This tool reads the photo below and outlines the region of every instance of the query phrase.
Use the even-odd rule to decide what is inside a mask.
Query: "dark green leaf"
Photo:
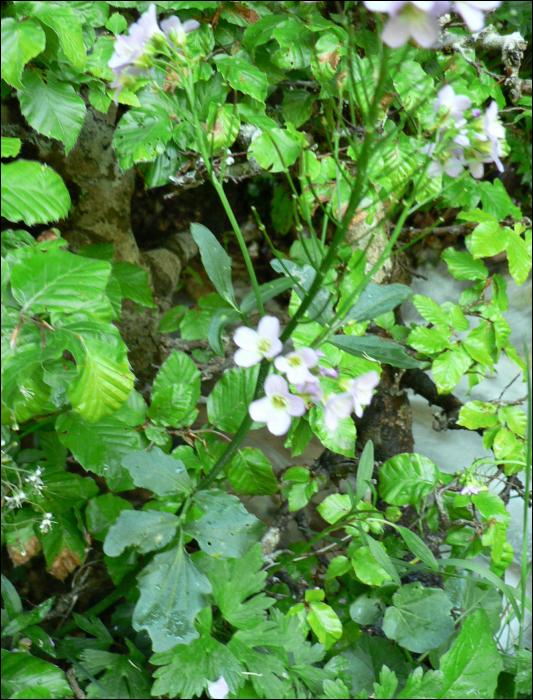
[[[426,564],[435,571],[439,570],[438,563],[430,549],[427,546],[420,538],[420,537],[410,530],[401,526],[396,526],[396,528],[400,533],[406,545],[415,556]]]
[[[180,523],[180,519],[172,513],[161,511],[149,510],[145,511],[123,510],[109,530],[105,538],[104,547],[105,554],[111,557],[119,556],[128,546],[134,546],[140,553],[144,553],[165,547],[173,538]]]
[[[2,690],[6,697],[16,697],[37,698],[41,697],[60,698],[67,698],[72,697],[72,691],[63,672],[58,667],[39,658],[32,656],[28,653],[12,652],[2,649]],[[46,690],[48,695],[43,694]]]
[[[153,300],[152,293],[148,285],[148,275],[147,271],[135,265],[125,262],[113,263],[113,275],[119,283],[123,298],[130,299],[147,307],[154,308],[158,308]]]
[[[242,557],[257,542],[266,527],[246,510],[237,498],[217,489],[212,489],[198,492],[194,497],[195,503],[206,513],[202,518],[187,525],[185,529],[186,533],[194,537],[202,549],[212,556],[235,557]]]
[[[188,644],[199,636],[194,626],[194,620],[197,614],[207,603],[205,596],[212,592],[212,587],[207,577],[196,568],[181,545],[166,552],[157,554],[151,562],[138,577],[140,596],[133,615],[133,626],[135,630],[146,629],[152,640],[152,645],[155,652],[167,651],[177,644]]]
[[[383,629],[388,638],[394,640],[412,652],[422,653],[438,646],[445,641],[454,632],[454,622],[450,612],[452,603],[441,589],[424,588],[420,583],[416,582],[401,587],[393,596],[393,606],[387,608],[383,623]]]
[[[222,377],[216,385],[208,399],[207,408],[209,421],[219,429],[230,432],[235,433],[248,413],[248,407],[254,398],[256,384],[259,367],[257,366],[248,371],[241,368],[232,369],[224,373]]]
[[[92,499],[87,505],[85,513],[88,531],[97,541],[104,541],[104,540],[109,529],[123,510],[132,510],[133,506],[130,502],[126,500],[108,493]]]
[[[418,362],[406,354],[405,349],[401,346],[393,342],[389,342],[373,336],[362,336],[364,337],[335,335],[327,341],[346,352],[356,357],[362,358],[367,357],[392,366],[406,369],[418,367]]]
[[[361,455],[357,469],[356,494],[357,500],[361,500],[364,496],[369,487],[369,483],[372,478],[374,467],[374,448],[372,440],[368,440]]]
[[[287,277],[283,277],[271,281],[259,286],[261,301],[265,303],[270,300],[289,289],[294,285],[291,279]],[[248,314],[257,307],[257,300],[254,292],[252,291],[245,296],[241,303],[240,308],[243,313]]]
[[[136,486],[150,490],[159,496],[181,493],[187,493],[190,489],[191,483],[186,468],[182,461],[164,453],[160,448],[154,446],[150,451],[139,451],[128,454],[122,459],[122,464],[130,473]]]
[[[191,226],[191,233],[200,250],[203,265],[209,278],[223,299],[236,308],[231,273],[231,260],[214,235],[204,226],[200,224],[194,223]]]
[[[371,320],[387,312],[392,310],[412,296],[413,292],[409,287],[400,284],[380,285],[372,283],[368,283],[354,306],[349,309],[343,320],[346,324],[349,321],[364,322],[362,321]]]
[[[268,81],[264,73],[252,64],[242,59],[233,56],[219,55],[215,57],[217,69],[225,80],[231,85],[231,87],[244,93],[261,102],[265,101],[267,95]]]

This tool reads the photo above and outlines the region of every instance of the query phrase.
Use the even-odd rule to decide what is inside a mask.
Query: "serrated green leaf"
[[[460,633],[453,646],[440,660],[440,670],[442,675],[437,684],[428,685],[425,689],[426,693],[423,697],[452,698],[467,697],[475,694],[481,697],[493,697],[498,683],[498,677],[503,666],[502,658],[498,650],[489,626],[486,614],[483,610],[479,609],[464,622]],[[434,686],[438,687],[438,693],[434,694]]]
[[[416,368],[420,365],[416,360],[407,355],[403,347],[393,342],[389,342],[372,336],[364,336],[362,337],[337,335],[330,338],[328,342],[353,356],[361,358],[370,358],[378,362],[405,369]]]
[[[153,654],[149,663],[162,667],[156,670],[154,674],[156,680],[152,689],[152,694],[158,696],[167,695],[171,697],[199,697],[208,687],[208,683],[214,681],[223,676],[228,685],[230,692],[236,694],[243,683],[243,673],[244,667],[227,646],[211,637],[204,637],[194,640],[188,645],[181,644],[166,652]]]
[[[1,182],[2,216],[11,221],[16,222],[23,221],[27,224],[46,223],[58,220],[67,216],[71,203],[70,196],[67,189],[60,176],[47,166],[39,163],[20,159],[13,163],[1,164]]]
[[[494,256],[506,249],[508,238],[508,229],[502,228],[497,221],[484,221],[475,228],[471,235],[471,250],[472,254],[475,259]]]
[[[15,138],[1,137],[1,157],[4,158],[17,156],[19,152],[21,147],[21,141],[19,138]]]
[[[84,122],[86,110],[84,101],[77,95],[72,86],[66,83],[59,82],[51,72],[44,74],[34,69],[26,69],[22,77],[22,87],[18,94],[22,112],[29,123],[35,130],[51,138],[58,139],[64,143],[66,155],[70,152],[75,144]]]
[[[324,420],[324,409],[319,406],[313,406],[309,413],[309,424],[312,430],[325,447],[338,454],[342,454],[349,457],[355,457],[355,451],[356,429],[352,417],[339,419],[337,430],[333,433],[326,427]]]
[[[259,367],[257,366],[248,371],[241,368],[233,369],[226,372],[219,381],[208,398],[207,409],[209,421],[219,429],[233,433],[237,432],[240,425],[248,412],[248,406],[253,402]]]
[[[236,497],[216,489],[197,492],[194,497],[195,503],[206,513],[202,518],[187,525],[185,529],[186,533],[194,537],[202,549],[212,556],[235,557],[242,557],[257,542],[266,527],[246,510]]]
[[[325,603],[316,601],[309,604],[309,610],[307,616],[307,621],[321,644],[324,644],[327,650],[343,635],[343,629],[341,621],[333,609]]]
[[[124,31],[127,26],[127,22],[125,18],[117,12],[110,15],[105,25],[107,29],[111,32],[116,35],[120,34]]]
[[[212,592],[212,587],[207,577],[196,568],[181,545],[166,552],[157,554],[151,562],[138,577],[140,597],[135,607],[132,622],[134,629],[138,631],[145,629],[152,639],[152,646],[155,652],[167,651],[177,644],[188,644],[199,636],[194,627],[194,620],[197,614],[207,603],[205,596]]]
[[[96,299],[104,293],[111,269],[107,262],[87,259],[59,250],[42,255],[35,255],[19,264],[12,265],[11,280],[14,298],[23,306],[22,313],[40,313],[55,309],[63,311],[76,309],[82,306],[85,302]]]
[[[163,317],[159,323],[157,330],[162,333],[166,333],[173,332],[179,329],[182,319],[188,311],[188,306],[180,305],[169,310]]]
[[[384,665],[395,672],[398,678],[405,680],[411,667],[406,661],[405,656],[398,646],[392,645],[389,640],[364,634],[351,644],[349,648],[341,653],[341,657],[347,661],[348,666],[347,671],[351,680],[351,688],[352,696],[356,696],[361,691],[368,690],[369,696],[373,690],[373,683],[378,680],[381,670]]]
[[[222,76],[233,88],[242,92],[263,103],[264,103],[267,95],[268,83],[267,77],[262,71],[252,64],[244,60],[233,56],[219,55],[215,57],[217,69]]]
[[[284,118],[286,122],[291,122],[295,128],[301,127],[304,123],[308,121],[312,114],[313,110],[314,98],[312,94],[305,90],[294,90],[291,92],[285,92],[282,107]]]
[[[148,275],[147,271],[137,266],[127,262],[119,262],[113,264],[113,275],[120,285],[121,292],[123,297],[130,299],[147,307],[154,308],[158,308],[153,300],[152,293],[148,285]]]
[[[119,556],[128,546],[134,546],[138,552],[143,553],[163,548],[172,540],[180,523],[180,519],[172,513],[161,511],[145,511],[123,510],[117,518],[115,523],[110,527],[104,541],[104,551],[107,556],[114,557]]]
[[[115,654],[99,649],[88,649],[84,651],[81,658],[85,670],[92,675],[96,675],[104,671],[103,675],[98,679],[98,683],[93,682],[89,684],[86,690],[88,698],[105,700],[105,698],[114,697],[144,698],[150,695],[151,678],[144,667],[145,659],[127,637],[126,642],[130,650],[130,655]]]
[[[531,254],[528,250],[525,240],[518,234],[506,228],[508,238],[506,247],[510,272],[515,281],[519,286],[525,282],[531,270],[532,263]]]
[[[38,3],[32,13],[32,16],[37,18],[41,22],[52,29],[57,34],[61,46],[66,56],[78,70],[83,70],[86,62],[86,55],[83,40],[82,26],[80,21],[76,15],[68,5],[60,5],[56,3]]]
[[[171,425],[177,427],[188,426],[194,421],[198,413],[196,405],[200,396],[200,374],[193,361],[186,354],[174,350],[160,368],[153,385],[152,404],[147,415],[153,419],[156,424]]]
[[[435,325],[448,326],[448,319],[446,315],[439,305],[436,302],[429,298],[421,295],[414,295],[411,300],[417,310],[424,319]]]
[[[383,629],[388,638],[394,640],[412,652],[423,653],[438,646],[447,640],[454,630],[454,622],[450,613],[452,604],[442,589],[423,588],[420,582],[415,582],[401,587],[393,596],[393,605],[387,608],[383,623]]]
[[[481,260],[475,260],[473,256],[467,252],[459,252],[452,248],[448,248],[442,252],[441,256],[446,262],[451,275],[459,280],[485,280],[488,276],[488,271],[484,264]]]
[[[389,504],[399,506],[419,503],[423,497],[431,492],[438,483],[439,473],[435,464],[421,455],[405,453],[394,457],[384,462],[379,471],[380,496]]]
[[[231,270],[231,260],[214,235],[204,226],[200,224],[194,223],[191,226],[191,233],[199,248],[204,267],[209,278],[212,282],[220,295],[224,299],[232,306],[236,308],[236,304],[233,289]]]
[[[278,490],[278,484],[273,472],[271,464],[259,449],[246,447],[239,450],[240,458],[231,462],[228,471],[228,479],[231,486],[236,492],[242,492],[254,495],[270,495],[275,494]]]
[[[459,380],[472,364],[472,359],[465,350],[460,349],[458,350],[447,350],[434,360],[432,367],[432,373],[439,393],[443,394],[450,393],[457,384]]]
[[[47,616],[55,601],[55,597],[52,597],[35,607],[34,609],[27,612],[23,612],[9,622],[2,630],[2,636],[11,636],[20,632],[31,625],[37,625]]]
[[[32,18],[26,18],[20,22],[10,17],[4,17],[1,22],[1,40],[2,44],[1,61],[2,78],[9,84],[22,90],[21,75],[26,63],[43,51],[46,44],[45,34],[40,24]]]
[[[450,339],[451,333],[449,327],[427,328],[422,326],[418,326],[411,331],[405,342],[410,345],[420,352],[427,354],[434,354],[442,351],[449,347],[451,341]]]
[[[274,128],[266,131],[254,139],[249,148],[249,154],[255,158],[261,167],[274,173],[284,171],[295,163],[301,152],[302,146],[298,139],[287,131],[278,128]]]
[[[150,490],[159,496],[182,493],[186,493],[190,490],[191,482],[184,464],[181,460],[164,453],[160,448],[153,446],[150,451],[141,450],[127,454],[122,460],[122,464],[130,473],[136,486]]]
[[[133,488],[134,484],[129,474],[121,465],[122,456],[141,449],[140,434],[113,416],[109,416],[98,423],[90,423],[85,421],[78,415],[72,413],[59,415],[56,425],[56,430],[62,443],[69,448],[78,462],[87,470],[91,470],[100,476],[105,477],[111,489],[115,491],[125,490]]]
[[[115,131],[113,145],[119,155],[121,168],[127,171],[134,163],[154,161],[157,156],[164,153],[166,145],[171,138],[174,127],[173,122],[169,119],[169,115],[175,108],[175,104],[167,100],[163,96],[146,90],[138,93],[141,105],[128,111],[121,119]]]
[[[476,430],[480,428],[487,428],[496,426],[498,424],[497,411],[497,407],[492,404],[479,401],[473,401],[467,403],[461,407],[457,424],[472,430]]]
[[[488,213],[498,220],[503,220],[510,216],[516,219],[522,218],[522,214],[519,207],[514,204],[502,181],[497,178],[492,182],[484,181],[477,183],[484,212]]]

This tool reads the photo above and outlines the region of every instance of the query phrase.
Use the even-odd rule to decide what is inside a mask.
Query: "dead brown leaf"
[[[68,548],[64,548],[56,557],[50,566],[48,570],[50,574],[62,581],[77,567],[82,563],[77,553],[74,552]]]

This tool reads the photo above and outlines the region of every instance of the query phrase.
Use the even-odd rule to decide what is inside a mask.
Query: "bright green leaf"
[[[394,457],[386,461],[379,470],[380,495],[389,504],[399,506],[419,503],[423,497],[430,493],[438,483],[439,473],[435,464],[428,459],[418,454],[409,454],[405,453]]]

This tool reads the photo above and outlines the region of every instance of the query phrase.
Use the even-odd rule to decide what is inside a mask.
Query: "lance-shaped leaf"
[[[409,287],[399,284],[383,285],[379,285],[372,283],[368,283],[355,305],[351,307],[344,318],[344,322],[352,321],[361,322],[368,320],[372,320],[385,313],[392,310],[412,296],[414,292]]]
[[[211,231],[201,224],[193,223],[191,226],[191,233],[195,242],[198,245],[203,265],[208,276],[218,292],[224,299],[234,307],[237,308],[234,296],[231,271],[231,259]]]
[[[328,342],[353,356],[362,358],[367,357],[392,366],[406,369],[418,367],[418,362],[406,354],[405,349],[401,346],[393,342],[389,342],[376,337],[368,336],[359,337],[355,336],[345,336],[337,335],[330,338]]]
[[[282,277],[268,282],[259,286],[260,296],[262,302],[265,303],[280,294],[291,288],[294,284],[291,279],[287,277]],[[241,311],[247,314],[255,308],[257,307],[257,299],[254,292],[252,291],[246,295],[240,305]]]
[[[104,549],[105,554],[112,557],[117,557],[129,546],[134,546],[139,552],[144,553],[162,548],[172,540],[180,523],[180,519],[172,513],[161,511],[145,511],[123,510],[109,530],[105,538]]]
[[[30,226],[38,223],[46,223],[66,217],[70,208],[71,202],[69,193],[61,177],[50,168],[37,162],[19,160],[13,163],[1,164],[1,213],[7,220],[15,222],[23,221]]]
[[[194,620],[197,614],[207,603],[206,596],[211,593],[212,587],[207,577],[198,570],[181,544],[166,552],[157,554],[151,562],[138,577],[140,596],[133,614],[133,626],[135,630],[146,629],[152,640],[152,645],[155,652],[165,651],[178,644],[188,644],[199,635],[194,626]]]
[[[306,293],[311,287],[317,273],[315,269],[307,264],[300,266],[293,262],[288,260],[281,261],[276,259],[270,263],[274,270],[287,276],[293,281],[295,291],[300,299],[304,299]],[[307,312],[310,318],[324,325],[330,322],[333,315],[333,307],[330,293],[327,289],[323,288],[318,290],[308,308]]]
[[[130,454],[123,458],[122,464],[130,473],[136,486],[148,489],[160,496],[179,493],[188,492],[190,487],[190,479],[184,464],[182,461],[164,453],[160,448],[154,446],[150,451],[141,450]]]
[[[202,549],[212,556],[235,557],[243,557],[246,553],[258,540],[264,531],[265,526],[251,514],[247,512],[238,498],[216,489],[211,489],[199,492],[194,496],[195,503],[206,513],[202,518],[187,525],[185,529],[186,533],[194,537]]]

